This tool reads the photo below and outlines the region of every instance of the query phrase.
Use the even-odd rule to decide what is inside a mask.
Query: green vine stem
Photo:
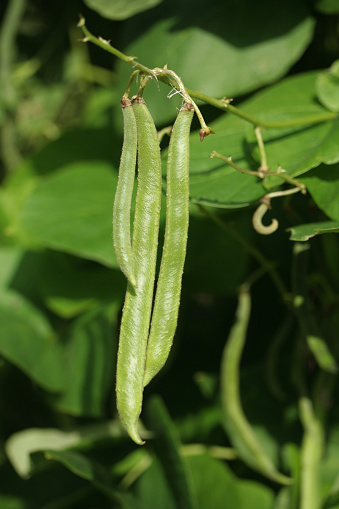
[[[135,97],[137,97],[139,98],[143,96],[144,90],[150,78],[150,76],[148,75],[143,75],[141,76],[140,85],[138,91]]]
[[[207,454],[215,458],[229,461],[237,459],[238,455],[235,449],[228,447],[217,446],[211,445],[206,446],[205,444],[195,443],[186,444],[181,446],[181,451],[184,456],[192,456],[204,454]]]
[[[236,170],[242,173],[256,176],[262,179],[267,177],[278,176],[285,182],[295,186],[297,189],[281,191],[267,195],[268,197],[283,196],[297,192],[301,191],[304,194],[306,194],[306,186],[302,183],[292,177],[288,175],[287,171],[283,169],[279,166],[276,171],[272,171],[264,170],[261,165],[258,171],[248,170],[243,168],[239,166],[233,162],[231,156],[226,157],[215,151],[213,151],[210,156],[211,158],[215,157],[223,161],[229,165]]]
[[[142,65],[142,64],[136,62],[136,56],[128,56],[118,50],[111,45],[109,40],[106,40],[100,37],[95,37],[87,28],[85,24],[85,19],[81,16],[77,26],[81,29],[85,37],[80,41],[85,42],[90,42],[98,46],[104,50],[109,52],[123,61],[135,67],[140,71],[147,74],[152,74],[151,69]]]
[[[254,128],[254,130],[259,150],[260,154],[260,160],[261,162],[259,170],[263,170],[261,171],[266,172],[269,170],[269,165],[268,167],[266,153],[262,136],[262,128],[258,126]]]
[[[191,97],[190,97],[188,93],[187,93],[182,81],[178,75],[172,70],[168,69],[167,65],[162,68],[155,67],[152,71],[156,77],[156,78],[171,77],[173,81],[171,81],[171,84],[175,90],[177,90],[180,95],[181,95],[185,102],[190,103],[192,103]]]
[[[231,113],[248,122],[255,126],[259,126],[263,128],[281,128],[294,127],[313,124],[321,123],[333,120],[338,118],[338,113],[332,112],[327,112],[300,118],[282,121],[265,121],[247,113],[229,104],[230,100],[225,98],[221,99],[216,99],[198,91],[196,91],[186,88],[186,89],[190,96],[197,100],[200,100],[217,108],[223,110],[227,110]]]
[[[231,105],[231,99],[221,98],[223,99],[216,99],[201,92],[190,89],[185,86],[185,90],[191,99],[200,100],[215,107],[224,111],[228,111],[254,125],[264,128],[281,128],[315,124],[333,120],[339,116],[334,112],[327,112],[291,120],[283,121],[265,121],[251,115]],[[147,67],[137,61],[137,57],[133,56],[128,56],[110,45],[110,42],[100,37],[95,37],[87,28],[85,24],[85,19],[81,16],[78,26],[82,31],[84,35],[83,42],[90,42],[102,48],[143,73],[157,78],[164,83],[173,87],[178,90],[178,86],[174,80],[164,73],[156,76],[154,70]],[[201,133],[204,137],[212,131],[210,131],[205,134]]]
[[[281,197],[294,194],[299,192],[303,192],[303,189],[299,186],[289,189],[280,191],[278,191],[266,194],[264,198],[269,199],[277,197]]]
[[[262,179],[265,175],[264,171],[260,169],[258,171],[248,170],[241,167],[234,163],[231,156],[226,157],[222,155],[215,151],[213,151],[210,156],[210,158],[217,158],[225,162],[231,166],[231,167],[240,172],[248,175],[252,175],[257,176]]]
[[[129,99],[130,91],[132,84],[136,78],[140,75],[140,71],[137,70],[132,73],[130,77],[127,85],[125,90],[124,97]]]

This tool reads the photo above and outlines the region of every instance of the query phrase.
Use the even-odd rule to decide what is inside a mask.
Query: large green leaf
[[[86,128],[79,128],[67,132],[57,139],[50,142],[31,156],[23,160],[22,164],[4,180],[0,195],[0,201],[1,213],[5,218],[3,234],[9,238],[17,232],[18,226],[18,215],[25,201],[35,188],[42,176],[51,175],[58,170],[70,165],[83,162],[84,166],[92,163],[94,170],[104,160],[109,167],[113,163],[113,167],[119,164],[121,145],[120,137],[116,135],[111,129],[105,128],[96,129]],[[120,114],[119,125],[121,125],[121,110],[118,102],[116,102]]]
[[[39,385],[51,391],[61,391],[64,387],[65,382],[63,373],[62,348],[45,316],[27,300],[17,293],[8,291],[1,293],[0,300],[0,352],[3,357],[18,367]]]
[[[108,163],[100,161],[73,163],[40,180],[37,186],[27,199],[20,214],[17,234],[37,244],[68,252],[86,258],[98,261],[108,266],[117,267],[112,240],[112,211],[117,175]]]
[[[45,315],[19,292],[12,289],[13,280],[22,260],[23,253],[20,249],[12,247],[0,248],[0,352],[3,357],[18,367],[38,384],[51,391],[60,391],[65,386],[62,371],[62,346],[58,341]]]
[[[236,478],[229,468],[223,463],[206,455],[187,457],[192,472],[200,509],[220,509],[220,507],[226,507],[240,509],[271,509],[273,501],[273,494],[270,489],[258,483],[251,481],[244,481]]]
[[[129,55],[136,55],[138,60],[149,67],[161,67],[166,64],[181,77],[185,85],[216,97],[239,95],[253,90],[282,76],[299,57],[311,39],[313,30],[313,22],[306,2],[289,0],[282,3],[273,3],[268,0],[254,3],[250,0],[239,2],[221,1],[204,2],[203,0],[182,2],[174,0],[127,22],[125,38],[128,44],[123,50]],[[156,120],[163,122],[173,118],[175,112],[171,106],[160,105],[159,101],[165,102],[155,90],[153,94],[148,100]],[[121,61],[118,66],[122,91],[126,85],[131,70]]]
[[[48,251],[37,257],[37,263],[40,277],[38,283],[41,297],[48,308],[62,317],[71,318],[96,307],[103,303],[116,302],[121,303],[126,289],[126,280],[121,272],[109,269],[99,264],[86,261],[60,252]]]
[[[63,377],[65,381],[65,389],[61,394],[54,397],[54,405],[58,410],[75,415],[99,417],[103,415],[109,390],[114,382],[114,365],[115,357],[114,353],[117,349],[116,325],[117,315],[120,306],[107,306],[107,308],[92,311],[82,316],[74,322],[69,333],[64,353]]]
[[[327,216],[336,221],[339,221],[339,181],[338,177],[339,173],[339,164],[327,165],[323,164],[307,173],[309,174],[303,176],[302,180],[306,185],[307,189],[318,206]]]
[[[306,241],[315,236],[319,234],[326,233],[339,233],[339,221],[325,221],[327,222],[312,223],[300,225],[294,227],[289,229],[291,233],[290,239],[296,241]]]
[[[272,171],[276,170],[279,164],[292,176],[297,176],[317,166],[322,162],[332,164],[339,160],[339,116],[335,117],[332,121],[315,124],[308,124],[283,128],[268,129],[263,130],[263,136],[268,163]],[[293,121],[297,119],[321,115],[327,112],[315,99],[316,89],[317,72],[310,72],[288,78],[262,92],[258,93],[242,107],[245,111],[265,121]],[[254,132],[249,130],[248,140],[252,148],[254,157],[259,160],[257,145],[254,141]],[[277,185],[282,179],[273,178],[268,181],[268,187]]]
[[[79,162],[64,166],[50,175],[40,178],[33,189],[28,192],[23,204],[18,206],[18,214],[17,224],[12,226],[12,235],[18,237],[21,242],[30,247],[39,246],[48,247],[99,262],[109,267],[118,268],[112,241],[112,214],[114,197],[118,174],[108,162],[100,161]],[[162,220],[164,219],[165,207],[162,207]],[[132,216],[134,206],[132,203]]]
[[[273,492],[268,488],[256,482],[240,480],[233,474],[226,464],[205,454],[189,456],[186,459],[193,476],[194,485],[197,495],[199,509],[219,509],[223,507],[233,509],[271,509],[273,501]],[[143,502],[144,507],[159,507],[169,509],[177,508],[160,467],[157,460],[138,481],[137,486],[138,499]]]
[[[322,104],[329,109],[333,111],[339,111],[339,61],[335,61],[329,70],[319,74],[316,85],[317,89],[318,97]]]
[[[0,293],[6,292],[9,285],[19,265],[23,254],[21,250],[16,247],[5,247],[1,246],[0,249]]]
[[[255,140],[253,127],[240,118],[228,113],[209,125],[215,132],[201,143],[196,132],[191,134],[190,181],[190,194],[193,201],[226,208],[241,207],[259,199],[266,192],[258,178],[238,172],[219,159],[209,157],[213,150],[225,156],[230,156],[237,165],[245,169],[257,170],[260,164],[257,144]],[[333,164],[339,160],[339,117],[333,120],[314,125],[294,126],[286,128],[264,129],[263,135],[268,163],[273,171],[280,165],[292,176],[297,176],[308,171],[323,162]],[[293,121],[300,118],[322,115],[327,111],[314,100],[317,72],[311,72],[288,78],[256,95],[241,105],[243,111],[263,121]],[[282,183],[282,179],[273,176],[266,183],[267,188],[274,187]]]
[[[64,318],[71,318],[96,307],[100,304],[117,302],[122,303],[126,288],[126,279],[120,271],[112,270],[100,264],[92,262],[60,252],[48,250],[36,252],[24,252],[18,248],[11,247],[0,249],[0,293],[11,288],[40,306],[41,302],[56,314]]]
[[[89,481],[103,491],[109,493],[113,496],[115,492],[112,489],[110,483],[111,479],[109,473],[98,463],[94,461],[77,451],[71,451],[45,450],[43,453],[46,459],[59,462],[76,475]]]
[[[234,162],[245,169],[251,169],[251,162],[247,158],[243,148],[245,134],[248,127],[244,121],[234,117],[225,115],[217,121],[211,124],[211,128],[215,131],[215,135],[211,135],[201,143],[197,132],[192,133],[190,151],[190,197],[193,202],[210,205],[215,207],[236,208],[245,206],[259,199],[265,192],[258,178],[238,172],[222,161],[216,158],[210,159],[211,152],[215,150],[227,156],[231,155]]]
[[[315,5],[318,10],[326,14],[334,14],[339,12],[339,0],[317,0]]]
[[[142,508],[161,507],[161,509],[177,509],[177,505],[173,496],[173,494],[167,482],[159,460],[155,458],[150,467],[141,477],[137,482],[136,487],[137,498],[142,505]]]
[[[84,0],[85,4],[90,8],[94,10],[102,16],[109,19],[119,20],[123,20],[128,18],[138,13],[151,8],[157,5],[163,1],[161,0],[143,0],[141,3],[140,0]]]

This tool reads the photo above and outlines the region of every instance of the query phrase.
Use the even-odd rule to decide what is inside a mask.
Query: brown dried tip
[[[205,138],[208,134],[205,129],[200,129],[199,134],[200,136],[200,140],[201,142],[204,141]]]
[[[124,96],[123,96],[121,100],[121,107],[123,108],[127,108],[125,107],[131,106],[132,103],[130,99]]]
[[[132,98],[132,103],[136,103],[145,104],[145,99],[144,101],[143,97],[139,96],[136,96]]]
[[[213,130],[208,127],[206,128],[208,129],[200,129],[199,133],[200,137],[200,141],[202,141],[210,134],[215,134]]]
[[[181,111],[190,111],[194,110],[193,104],[191,103],[186,103],[181,107]]]

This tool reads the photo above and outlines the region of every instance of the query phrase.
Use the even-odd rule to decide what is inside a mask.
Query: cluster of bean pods
[[[124,96],[121,102],[124,122],[124,138],[119,170],[119,176],[113,208],[113,239],[117,261],[128,282],[120,329],[116,379],[117,408],[121,419],[131,438],[138,444],[144,444],[138,432],[138,420],[141,412],[144,388],[163,366],[169,354],[176,328],[180,298],[182,276],[186,252],[189,212],[189,134],[194,111],[193,104],[186,102],[179,112],[173,127],[168,151],[166,203],[166,221],[164,242],[159,274],[154,295],[162,188],[162,176],[160,150],[156,128],[152,117],[142,97],[137,96],[131,100]],[[136,161],[138,168],[138,184],[131,240],[130,220]]]

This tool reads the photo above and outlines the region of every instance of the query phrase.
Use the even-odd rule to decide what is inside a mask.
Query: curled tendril
[[[272,219],[271,225],[265,225],[262,223],[262,219],[265,214],[270,207],[269,203],[262,202],[256,210],[253,215],[252,221],[254,229],[259,233],[263,235],[269,235],[275,232],[278,228],[279,224],[276,218]]]

